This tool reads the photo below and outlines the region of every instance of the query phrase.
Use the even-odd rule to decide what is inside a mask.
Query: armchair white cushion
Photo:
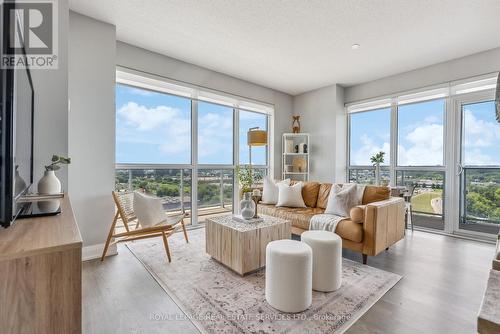
[[[134,211],[140,224],[143,228],[157,225],[166,221],[167,217],[164,210],[161,199],[160,198],[152,197],[136,191],[134,194],[134,198],[133,203]]]

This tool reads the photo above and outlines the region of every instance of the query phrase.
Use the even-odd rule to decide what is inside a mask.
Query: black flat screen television
[[[19,199],[27,193],[33,182],[33,131],[34,109],[34,90],[29,67],[7,68],[1,67],[0,72],[0,105],[1,109],[0,148],[0,224],[5,227],[11,226],[25,205]],[[1,16],[3,20],[0,45],[2,52],[6,51],[5,47],[15,33],[23,46],[21,34],[16,31],[12,32],[8,23],[8,19],[2,8]],[[21,56],[26,56],[25,51]]]

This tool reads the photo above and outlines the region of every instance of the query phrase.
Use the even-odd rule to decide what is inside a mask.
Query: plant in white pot
[[[375,185],[380,186],[380,164],[384,163],[384,158],[385,152],[381,151],[371,157],[371,161],[375,167]]]
[[[68,157],[53,155],[51,161],[49,165],[45,166],[45,171],[43,176],[38,183],[38,193],[43,195],[56,194],[61,193],[61,183],[55,174],[55,171],[60,169],[62,165],[66,165],[71,163],[71,159]]]

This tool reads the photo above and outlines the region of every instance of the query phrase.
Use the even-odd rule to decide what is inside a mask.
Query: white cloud
[[[220,156],[225,155],[222,153],[232,152],[232,144],[233,146],[232,136],[233,126],[232,117],[228,117],[217,113],[206,113],[201,116],[198,121],[199,135],[198,139],[199,145],[199,157],[210,157],[214,155]]]
[[[130,125],[137,128],[138,130],[143,131],[151,130],[169,123],[178,118],[181,117],[181,110],[162,105],[152,108],[148,108],[142,105],[139,105],[134,102],[128,102],[118,110],[118,115],[122,117]]]
[[[435,165],[443,165],[443,124],[425,124],[416,127],[411,131],[406,134],[405,138],[408,143],[407,146],[399,142],[398,149],[398,155],[399,165],[405,166],[426,165],[433,166]]]
[[[389,156],[390,149],[390,145],[388,141],[383,142],[382,145],[377,144],[366,134],[364,134],[360,137],[361,145],[359,149],[354,151],[350,157],[352,165],[373,165],[370,161],[370,157],[379,152],[382,151],[386,153],[385,157],[385,161],[384,165],[388,165],[390,157]]]
[[[120,120],[124,122],[117,130],[117,136],[121,142],[138,143],[158,146],[161,153],[166,154],[178,154],[190,150],[191,136],[191,129],[190,116],[178,109],[165,106],[159,106],[151,108],[132,102],[128,102],[119,109],[117,113]]]
[[[443,164],[443,126],[440,119],[436,117],[428,117],[421,123],[400,129],[403,139],[398,144],[398,155],[399,165],[404,166],[413,166],[426,165],[431,166]],[[465,164],[483,164],[487,165],[500,164],[500,154],[499,150],[500,134],[500,128],[499,124],[478,119],[470,110],[465,110],[464,114]],[[369,157],[379,151],[389,152],[389,144],[387,139],[381,144],[375,143],[373,139],[364,133],[360,138],[361,142],[361,147],[353,152],[351,158],[352,164],[357,165],[370,165]]]
[[[483,120],[477,118],[472,111],[465,109],[464,112],[464,151],[465,159],[464,163],[469,164],[500,164],[500,155],[498,149],[498,144],[500,141],[500,127],[498,123],[490,122]],[[495,152],[490,151],[496,148]],[[485,151],[490,150],[489,153]]]

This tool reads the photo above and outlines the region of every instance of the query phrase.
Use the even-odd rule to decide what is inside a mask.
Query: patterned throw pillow
[[[350,209],[358,204],[357,193],[357,188],[355,184],[346,184],[342,187],[337,184],[333,185],[328,198],[327,206],[325,210],[325,214],[330,214],[337,215],[343,217],[350,217]]]

